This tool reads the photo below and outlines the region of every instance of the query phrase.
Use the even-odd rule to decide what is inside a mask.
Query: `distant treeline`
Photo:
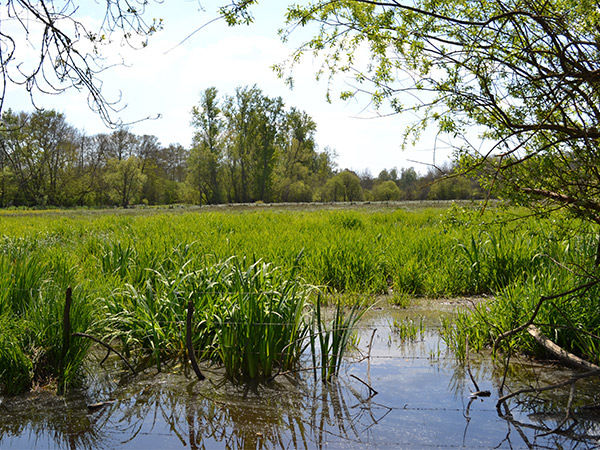
[[[104,134],[89,136],[70,125],[64,115],[51,109],[31,113],[7,111],[3,114],[0,129],[0,207],[19,206],[126,206],[134,204],[169,204],[180,203],[205,204],[262,202],[363,201],[482,198],[482,192],[476,183],[461,176],[443,178],[453,172],[452,168],[432,169],[422,177],[413,168],[384,170],[375,178],[367,171],[359,174],[336,168],[335,152],[327,148],[320,152],[315,141],[316,123],[306,113],[293,108],[286,110],[281,98],[268,98],[256,87],[237,88],[234,95],[219,99],[215,87],[202,92],[200,104],[191,111],[195,133],[191,149],[175,144],[163,147],[156,136],[138,136],[123,128]]]

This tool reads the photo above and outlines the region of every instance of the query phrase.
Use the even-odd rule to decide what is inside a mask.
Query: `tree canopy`
[[[455,157],[462,162],[464,171],[482,175],[490,189],[494,188],[516,201],[531,204],[541,199],[547,205],[569,208],[575,214],[600,224],[599,122],[600,68],[600,6],[592,0],[551,0],[543,3],[527,0],[475,1],[453,0],[391,1],[342,0],[330,2],[319,1],[306,5],[289,6],[288,23],[319,23],[319,32],[292,55],[292,63],[307,52],[324,54],[324,69],[332,76],[342,72],[352,72],[356,83],[356,89],[342,94],[347,96],[367,90],[376,105],[388,104],[397,112],[418,111],[421,119],[405,136],[417,135],[429,124],[436,124],[440,133],[463,140],[455,149]],[[368,63],[361,65],[357,54],[367,48]]]

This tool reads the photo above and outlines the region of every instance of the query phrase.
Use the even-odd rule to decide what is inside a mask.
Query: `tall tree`
[[[264,95],[257,86],[251,87],[238,87],[234,96],[226,97],[223,112],[225,118],[227,142],[226,149],[226,156],[231,189],[230,200],[238,202],[245,202],[259,200],[269,200],[279,127],[283,106],[281,99],[271,99]]]
[[[201,95],[200,105],[192,108],[192,122],[195,129],[193,140],[193,146],[190,153],[189,166],[189,174],[191,183],[198,192],[199,203],[205,202],[209,204],[222,203],[222,188],[219,184],[219,180],[223,157],[223,134],[224,124],[218,98],[218,90],[214,87],[209,87]]]
[[[283,122],[280,143],[281,148],[277,166],[277,184],[278,198],[282,201],[310,201],[312,197],[309,178],[314,171],[314,160],[316,156],[316,146],[315,142],[316,124],[309,115],[295,108],[291,108],[286,114]]]
[[[283,110],[284,104],[280,97],[273,99],[266,96],[262,96],[259,106],[258,117],[258,140],[254,149],[253,166],[253,175],[255,186],[255,195],[258,200],[265,201],[271,201],[274,168],[276,159],[277,142],[280,132],[283,115]]]
[[[135,156],[130,156],[129,158],[120,160],[116,158],[110,159],[107,163],[106,172],[104,177],[109,189],[110,198],[117,204],[123,208],[127,208],[140,192],[147,177],[141,171],[139,158]]]

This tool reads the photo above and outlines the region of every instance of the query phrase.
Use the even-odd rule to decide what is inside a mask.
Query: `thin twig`
[[[368,349],[367,362],[367,378],[370,388],[371,384],[370,369],[371,364],[371,351],[374,337],[377,330],[376,328],[375,328],[372,333],[370,340]]]
[[[194,309],[192,300],[189,300],[187,308],[186,331],[186,344],[189,358],[192,365],[193,369],[199,380],[204,381],[205,377],[201,372],[196,359],[192,339],[192,320]]]
[[[364,381],[358,377],[352,374],[350,374],[351,377],[357,380],[366,386],[367,386],[370,391],[372,395],[368,398],[374,397],[372,396],[379,394],[377,393],[379,392],[372,388],[372,386]]]
[[[124,361],[124,362],[132,372],[135,376],[137,374],[135,370],[127,360],[116,350],[112,346],[91,335],[83,333],[76,332],[70,336],[77,337],[84,337],[90,339],[95,342],[103,346],[109,350],[114,352],[120,359]]]

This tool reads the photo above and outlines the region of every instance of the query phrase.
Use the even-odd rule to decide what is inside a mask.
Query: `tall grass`
[[[160,369],[166,361],[185,357],[185,318],[187,302],[192,299],[195,309],[193,342],[200,358],[224,365],[231,378],[268,377],[277,369],[293,367],[299,360],[312,324],[309,286],[316,286],[323,292],[381,294],[393,290],[396,299],[418,296],[435,297],[492,293],[503,301],[489,306],[498,322],[492,322],[483,308],[479,314],[491,323],[472,322],[477,315],[457,317],[458,326],[447,326],[447,336],[457,342],[467,333],[474,333],[469,342],[483,346],[502,329],[521,320],[529,305],[524,299],[574,284],[562,273],[553,272],[556,262],[575,265],[580,255],[592,252],[588,230],[572,226],[562,229],[560,220],[530,218],[513,221],[520,211],[489,210],[482,216],[472,209],[456,207],[452,209],[325,211],[249,210],[231,211],[60,213],[12,216],[0,215],[0,316],[2,351],[3,390],[15,392],[40,379],[56,377],[62,346],[62,311],[66,286],[74,286],[74,331],[87,331],[122,348],[139,367],[153,365]],[[585,353],[590,344],[572,330],[597,321],[591,290],[585,299],[551,306],[544,321],[556,321],[558,333]],[[333,323],[315,322],[323,353],[332,357],[321,367],[339,367],[339,349],[350,339],[334,332],[358,321],[359,311],[338,309]],[[64,366],[69,384],[75,381],[90,342],[74,338],[75,345]],[[584,329],[597,334],[591,324]],[[330,379],[332,370],[323,375]]]
[[[325,317],[321,308],[321,297],[319,296],[316,302],[313,328],[316,334],[311,334],[311,350],[315,379],[319,368],[321,373],[321,380],[327,382],[331,381],[333,377],[338,375],[341,367],[344,355],[349,346],[353,334],[356,326],[366,309],[358,301],[347,312],[341,302],[338,302],[333,313],[333,317],[329,322]],[[320,345],[317,351],[317,343]],[[319,363],[316,362],[320,359]]]
[[[196,311],[194,336],[192,340],[202,357],[223,364],[228,375],[233,378],[270,377],[275,368],[287,370],[296,364],[303,349],[303,338],[308,330],[304,318],[309,289],[296,275],[294,270],[284,271],[262,261],[250,262],[235,257],[195,270],[190,270],[193,264],[185,264],[174,274],[156,272],[152,278],[147,280],[144,289],[137,289],[132,284],[114,292],[105,302],[105,319],[101,324],[108,338],[118,340],[127,353],[136,356],[140,365],[151,362],[160,370],[162,361],[185,355],[185,323],[187,301],[192,300]]]
[[[77,381],[85,357],[90,345],[87,341],[73,340],[65,354],[63,335],[63,319],[66,298],[65,293],[72,280],[73,272],[64,259],[63,255],[50,253],[44,255],[34,252],[13,259],[12,255],[0,254],[0,384],[6,393],[15,394],[25,389],[33,383],[47,383],[51,381],[59,381],[65,385],[71,385]],[[94,320],[93,307],[89,299],[80,290],[76,291],[71,313],[71,332],[86,332]]]
[[[469,341],[469,347],[476,351],[491,347],[502,333],[516,328],[530,320],[538,303],[543,296],[550,296],[576,288],[586,282],[564,268],[554,267],[529,278],[503,288],[492,301],[478,304],[472,311],[458,311],[453,319],[444,321],[441,333],[448,346],[460,357],[465,357],[465,343]],[[595,364],[600,364],[600,313],[596,303],[600,289],[596,286],[591,288],[568,295],[544,301],[534,320],[534,324],[557,345]],[[527,332],[523,331],[506,338],[501,344],[500,349],[508,353],[517,351],[540,357],[547,356],[544,351]]]

